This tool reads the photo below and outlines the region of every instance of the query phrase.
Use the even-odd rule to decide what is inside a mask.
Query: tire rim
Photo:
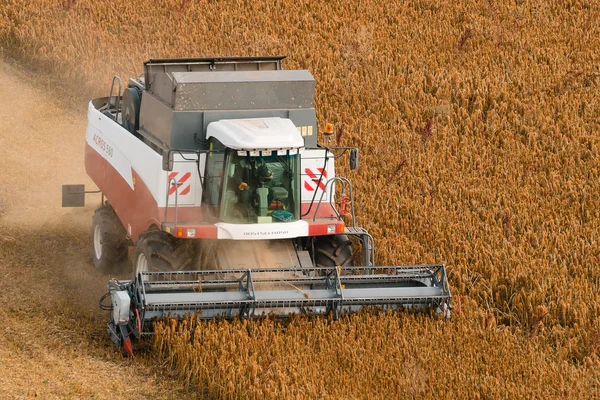
[[[96,259],[100,260],[102,256],[102,249],[101,230],[99,225],[94,226],[93,241],[94,250],[96,258]]]
[[[148,270],[148,263],[147,258],[146,258],[144,253],[140,253],[138,256],[136,264],[136,275],[140,273],[141,272],[147,272]]]

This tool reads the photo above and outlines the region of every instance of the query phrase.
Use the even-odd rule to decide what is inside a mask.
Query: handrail
[[[111,105],[113,105],[112,99],[113,97],[113,93],[115,81],[116,79],[118,82],[118,91],[115,97],[115,103],[114,105],[116,110],[114,119],[118,122],[118,116],[120,108],[119,105],[120,100],[119,99],[122,87],[122,81],[120,77],[116,75],[113,78],[111,85],[111,88],[108,101],[108,110],[110,110]]]
[[[166,197],[165,210],[164,215],[163,222],[167,223],[167,215],[169,204],[170,191],[170,187],[174,186],[177,187],[181,185],[183,183],[178,182],[175,178],[171,178],[168,182],[167,184]],[[174,222],[175,226],[177,224],[178,216],[178,191],[176,188],[175,193],[175,218]]]
[[[345,185],[348,185],[349,196],[352,221],[352,227],[356,228],[355,212],[353,198],[352,186],[350,182],[347,178],[343,177],[334,177],[327,180],[325,184],[325,188],[322,190],[321,195],[316,207],[315,212],[313,216],[313,221],[315,221],[317,216],[320,205],[323,199],[323,196],[327,191],[328,186],[331,186],[329,202],[337,216],[338,220],[342,220],[342,217],[337,210],[333,202],[333,194],[334,196],[333,184],[337,181],[341,182],[342,188],[342,193],[344,193]]]

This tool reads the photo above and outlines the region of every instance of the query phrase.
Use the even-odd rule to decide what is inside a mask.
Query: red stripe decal
[[[181,192],[180,195],[185,195],[189,193],[190,191],[190,185],[186,186]]]
[[[179,182],[182,183],[186,181],[190,178],[191,174],[192,173],[189,172],[185,173],[181,179],[179,179]]]
[[[322,180],[322,178],[317,176],[311,169],[307,168],[306,167],[305,172],[311,179],[315,184],[319,188],[322,190],[325,190],[325,185]],[[322,168],[317,168],[317,169],[322,176],[323,178],[327,178],[327,176],[326,171]],[[305,189],[309,191],[313,191],[316,190],[308,185],[307,184],[305,180]]]
[[[307,169],[306,167],[305,172],[311,179],[314,179],[318,177],[308,168]]]

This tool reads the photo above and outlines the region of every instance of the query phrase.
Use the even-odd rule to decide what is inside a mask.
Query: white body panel
[[[242,224],[220,223],[214,224],[218,227],[217,238],[220,239],[252,240],[277,239],[284,239],[301,237],[310,235],[307,221],[298,220],[293,222],[279,223],[251,224]]]
[[[202,198],[202,186],[198,174],[198,166],[195,160],[200,156],[200,173],[204,174],[206,154],[185,153],[181,154],[175,153],[174,156],[173,171],[162,171],[162,160],[160,167],[160,175],[159,182],[164,182],[164,184],[159,183],[158,194],[158,200],[159,207],[166,207],[166,202],[167,188],[169,188],[169,195],[168,206],[175,206],[176,202],[178,206],[200,206]],[[177,191],[172,185],[171,177],[177,181]]]
[[[96,109],[90,101],[88,116],[88,123],[86,138],[87,143],[115,168],[132,189],[134,189],[133,170],[137,173],[156,201],[159,207],[166,207],[168,177],[174,177],[178,182],[177,195],[174,190],[170,190],[169,201],[170,206],[175,205],[176,197],[178,205],[185,206],[201,206],[202,191],[196,161],[198,156],[194,153],[174,154],[173,158],[174,164],[173,171],[163,171],[162,166],[162,156],[156,152],[113,120]],[[200,154],[200,172],[204,173],[205,159],[205,154]],[[121,150],[127,150],[126,154]]]
[[[325,171],[319,185],[319,179],[323,170],[326,149],[305,149],[301,155],[301,202],[311,202],[314,196],[315,203],[319,201],[322,194],[323,195],[323,202],[329,201],[330,191],[333,195],[335,192],[335,183],[327,187],[327,181],[335,176],[335,160],[333,154],[329,152],[329,158],[326,165]],[[324,188],[329,191],[323,194]]]
[[[111,295],[112,301],[112,318],[114,322],[118,325],[126,325],[129,320],[130,304],[130,297],[126,291],[116,291]]]

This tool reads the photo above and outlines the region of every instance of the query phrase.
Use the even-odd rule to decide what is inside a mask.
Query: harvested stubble
[[[341,143],[362,148],[362,170],[348,174],[354,184],[359,222],[378,239],[378,263],[447,262],[454,293],[473,299],[479,305],[472,319],[446,325],[403,317],[401,336],[430,331],[431,343],[416,343],[419,352],[431,355],[431,361],[420,366],[432,377],[440,375],[459,377],[461,371],[448,360],[463,353],[498,346],[513,350],[497,361],[521,367],[537,364],[537,374],[562,378],[561,368],[595,364],[600,340],[600,298],[598,272],[600,265],[600,157],[598,85],[600,81],[600,3],[592,1],[522,1],[518,2],[426,0],[394,2],[371,0],[356,2],[279,1],[237,1],[233,2],[124,0],[118,3],[101,3],[90,0],[10,0],[0,5],[0,45],[11,55],[52,73],[98,94],[106,95],[112,72],[126,77],[139,73],[143,59],[170,56],[287,54],[286,68],[309,68],[317,78],[317,112],[321,122],[330,121],[345,128]],[[475,379],[484,383],[490,370],[478,370],[479,360],[464,360]],[[442,340],[460,342],[454,353],[430,353]],[[458,393],[466,381],[457,378],[449,383],[449,393]],[[187,375],[193,359],[178,358],[178,367]],[[236,329],[235,325],[209,325],[215,332]],[[489,334],[484,328],[495,324],[510,327],[510,333],[497,327]],[[488,347],[482,339],[486,334],[497,338]],[[226,389],[231,384],[224,375],[218,385]],[[237,351],[230,351],[229,362],[236,363]],[[237,386],[235,396],[243,396],[247,389]],[[440,363],[448,367],[443,371],[430,367]],[[302,357],[297,345],[290,353]],[[565,361],[551,362],[552,354]],[[341,331],[349,321],[336,325]],[[506,376],[505,385],[516,380]],[[527,340],[544,344],[522,344]],[[599,372],[589,371],[596,380]]]

